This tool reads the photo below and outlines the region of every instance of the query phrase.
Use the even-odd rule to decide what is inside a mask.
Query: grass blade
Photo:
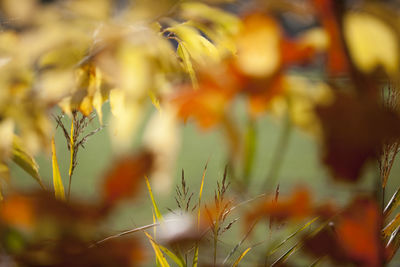
[[[160,211],[159,210],[154,198],[150,184],[148,179],[146,175],[145,178],[146,183],[149,193],[152,203],[154,210],[155,215],[158,221],[162,221],[163,219],[163,217]]]
[[[400,246],[400,227],[398,227],[392,234],[385,248],[385,256],[386,254],[385,260],[386,262],[390,262],[398,250]]]
[[[301,240],[292,247],[285,253],[280,257],[272,264],[269,266],[279,266],[283,263],[287,261],[288,258],[296,252],[302,247],[304,243],[303,240]],[[312,237],[316,235],[328,225],[328,222],[325,222],[325,223],[321,225],[309,234],[308,234],[306,239]]]
[[[205,177],[207,169],[208,164],[208,160],[203,171],[201,183],[199,192],[198,209],[197,224],[198,230],[200,229],[201,211],[201,204],[202,194],[204,186]],[[197,267],[198,261],[199,247],[198,243],[196,243],[194,252],[193,261],[193,267]]]
[[[147,237],[149,240],[152,246],[156,256],[156,258],[161,267],[168,267],[170,266],[164,256],[160,248],[160,247],[147,232],[144,232]]]
[[[382,230],[383,236],[385,239],[389,238],[400,225],[400,213],[398,214],[397,214],[395,218]]]
[[[158,243],[159,248],[180,267],[186,267],[186,265],[183,259],[180,257],[176,255],[171,251],[167,248],[159,244]]]
[[[385,218],[386,218],[399,206],[400,202],[400,187],[393,195],[392,197],[386,206],[383,213],[384,217]]]
[[[74,163],[74,151],[75,147],[74,140],[74,119],[72,119],[71,124],[70,141],[69,139],[70,145],[69,144],[70,150],[70,157],[69,176],[69,183],[67,197],[69,201],[70,195],[71,183],[72,179],[72,175]]]
[[[55,194],[56,199],[65,200],[65,195],[64,188],[60,174],[60,173],[57,161],[56,151],[54,137],[52,140],[52,158],[53,178],[53,182]]]
[[[248,248],[244,251],[242,253],[235,262],[232,266],[233,267],[237,267],[240,262],[244,257],[251,249],[251,247]]]
[[[300,249],[300,248],[302,244],[301,242],[298,242],[285,253],[280,257],[273,263],[272,262],[271,266],[279,266],[283,263],[293,254]]]
[[[293,238],[298,234],[307,228],[319,218],[317,217],[309,221],[304,225],[300,228],[290,235],[280,243],[272,249],[270,251],[268,254],[268,256],[271,256],[273,254],[287,242]]]

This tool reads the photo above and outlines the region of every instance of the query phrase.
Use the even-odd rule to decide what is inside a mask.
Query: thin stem
[[[265,181],[263,187],[262,185],[263,190],[269,191],[273,187],[277,180],[280,172],[284,157],[287,151],[288,145],[289,143],[292,126],[289,114],[287,114],[284,123],[281,134],[279,138],[277,146],[272,160],[271,167]]]

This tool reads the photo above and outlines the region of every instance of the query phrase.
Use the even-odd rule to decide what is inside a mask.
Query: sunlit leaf
[[[197,80],[196,75],[193,68],[189,53],[188,52],[186,47],[185,46],[184,42],[182,42],[178,45],[177,52],[178,56],[182,59],[185,69],[185,70],[189,75],[192,82],[193,87],[196,88],[198,87],[198,83]]]
[[[348,12],[344,18],[344,32],[351,56],[358,68],[364,72],[369,73],[379,66],[382,66],[388,74],[394,74],[398,72],[399,68],[399,61],[400,57],[399,50],[400,49],[399,44],[398,37],[393,28],[392,28],[383,21],[372,15],[365,13]]]
[[[259,14],[252,14],[244,19],[244,26],[242,31],[238,36],[237,44],[238,54],[236,62],[237,66],[244,74],[255,77],[263,77],[272,75],[279,67],[281,62],[280,43],[280,39],[281,35],[280,30],[276,22],[269,17]]]
[[[54,138],[52,140],[52,159],[53,179],[53,183],[55,195],[57,199],[61,200],[65,200],[65,195],[64,188],[59,169],[57,161],[56,150]]]
[[[26,152],[22,146],[21,142],[17,136],[14,136],[13,142],[12,153],[13,158],[12,156],[13,161],[17,164],[35,179],[43,189],[45,188],[44,184],[43,184],[38,171],[39,166],[37,164],[33,157]]]
[[[186,48],[192,59],[196,61],[199,64],[205,64],[209,61],[219,61],[220,57],[219,53],[215,46],[211,42],[201,35],[199,31],[193,27],[187,24],[183,23],[184,24],[177,24],[166,29],[166,30],[174,33],[178,37],[181,42],[184,42]]]

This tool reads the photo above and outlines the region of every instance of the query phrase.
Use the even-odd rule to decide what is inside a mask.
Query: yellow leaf
[[[13,161],[23,169],[35,179],[43,189],[45,188],[40,177],[38,170],[38,166],[34,159],[28,152],[23,149],[21,142],[18,137],[14,135],[13,142],[12,154],[13,156]]]
[[[201,35],[201,33],[195,28],[186,23],[181,24],[177,24],[165,30],[175,33],[180,41],[184,42],[185,47],[193,60],[200,64],[205,65],[209,60],[215,61],[219,61],[220,57],[219,53],[216,47],[211,42]]]
[[[133,135],[136,131],[143,115],[143,103],[133,100],[126,104],[126,96],[125,92],[120,89],[113,89],[110,93],[110,105],[112,114],[115,115],[111,119],[109,128],[114,138],[112,138],[113,145],[118,151],[122,152],[127,150],[132,140]]]
[[[344,22],[344,35],[350,51],[351,57],[360,70],[367,73],[374,71],[377,66],[382,66],[388,74],[396,74],[399,69],[399,48],[397,35],[393,29],[375,16],[364,13],[349,12],[345,15]]]
[[[192,84],[193,87],[196,88],[198,87],[198,84],[196,76],[190,57],[189,53],[186,47],[185,46],[184,42],[182,42],[178,45],[177,52],[178,56],[181,58],[184,66],[184,70],[189,74]]]
[[[56,151],[54,137],[52,140],[52,158],[53,178],[53,182],[55,194],[56,198],[60,200],[65,200],[65,195],[64,188],[60,174],[60,173],[57,161]]]
[[[7,118],[0,122],[0,137],[1,135],[0,144],[0,160],[4,160],[9,158],[13,141],[15,124],[13,120],[9,118]]]
[[[256,77],[263,77],[272,75],[278,68],[281,62],[280,53],[280,31],[275,21],[263,15],[256,14],[246,18],[244,21],[244,27],[242,31],[238,36],[237,41],[237,60],[236,62],[240,70],[245,74]]]

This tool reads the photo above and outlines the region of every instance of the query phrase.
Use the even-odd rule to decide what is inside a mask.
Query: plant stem
[[[288,145],[289,143],[292,126],[289,114],[287,114],[284,123],[281,134],[279,138],[277,146],[272,161],[271,167],[269,171],[265,181],[262,187],[263,190],[269,191],[272,189],[278,178],[279,174],[283,161],[283,159],[287,151]]]

